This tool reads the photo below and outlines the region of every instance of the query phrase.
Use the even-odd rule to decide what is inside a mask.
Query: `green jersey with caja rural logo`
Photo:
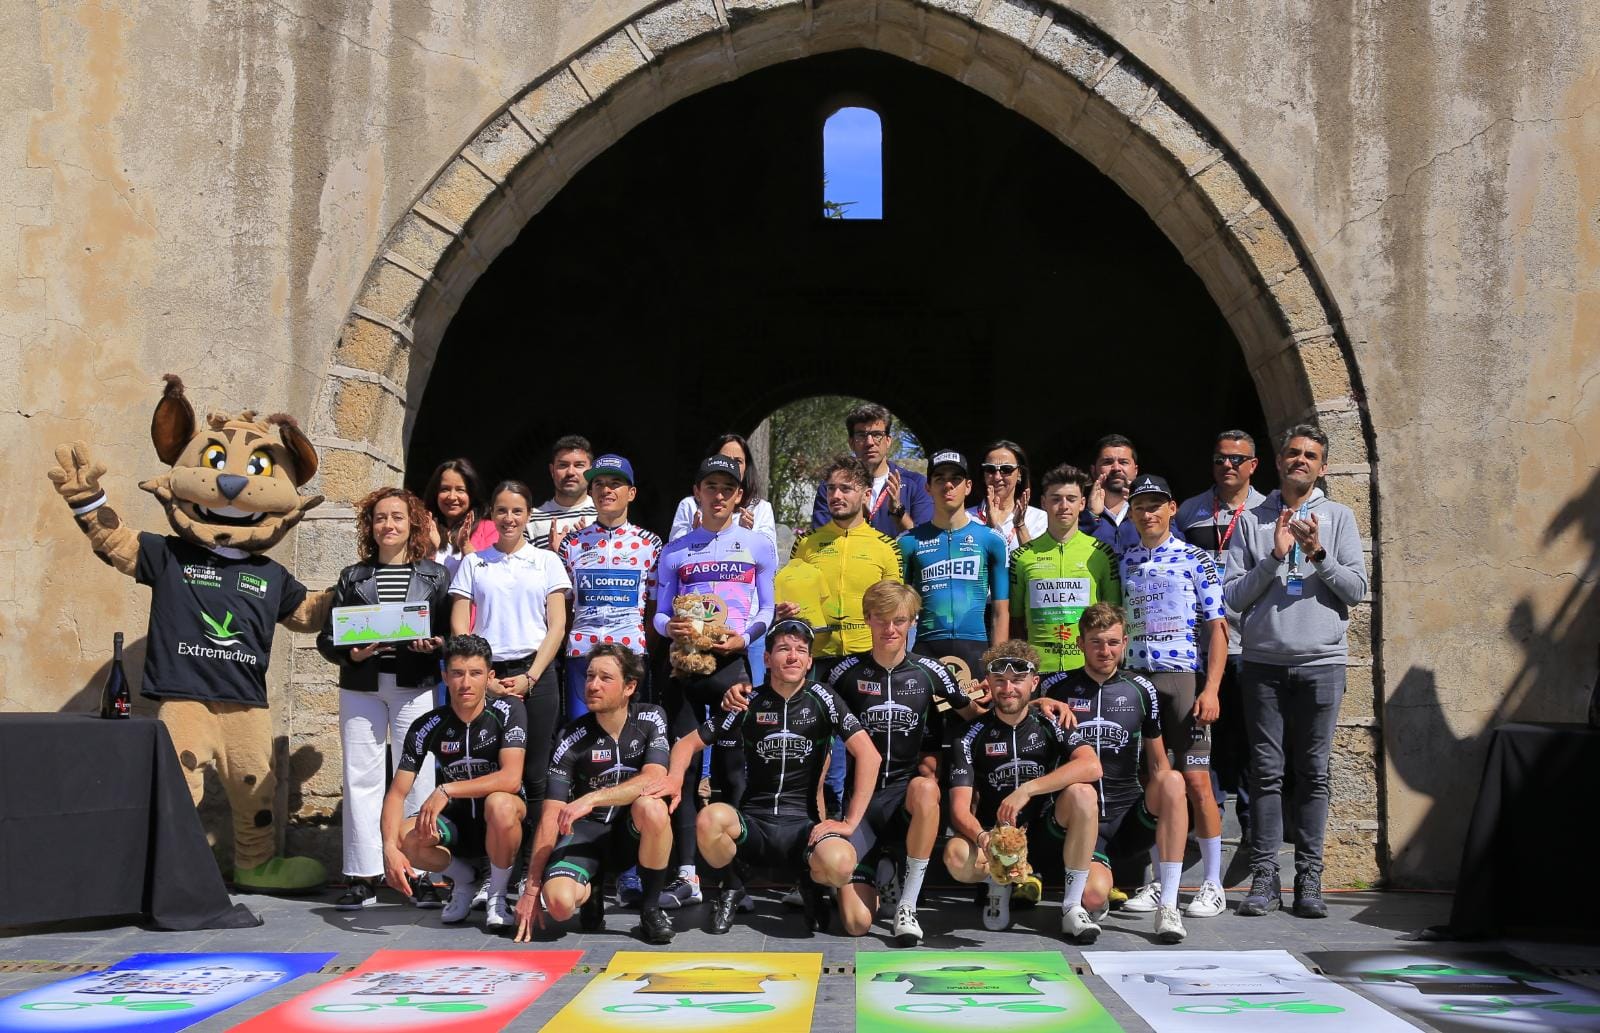
[[[141,693],[148,698],[234,703],[255,707],[267,707],[266,676],[275,627],[304,601],[308,590],[280,564],[261,555],[222,555],[173,536],[140,533],[136,581],[153,588]]]
[[[1082,652],[1078,644],[1078,622],[1084,610],[1098,601],[1121,605],[1123,596],[1117,560],[1112,548],[1087,533],[1078,532],[1061,543],[1047,533],[1019,548],[1012,556],[1010,595],[1012,617],[1025,627],[1027,641],[1041,653],[1041,673],[1074,670],[1083,666]]]

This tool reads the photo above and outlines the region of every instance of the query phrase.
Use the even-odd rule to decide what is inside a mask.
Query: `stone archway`
[[[1165,83],[1079,16],[1056,5],[1009,0],[664,0],[586,46],[508,102],[444,167],[391,232],[346,318],[312,422],[312,436],[324,455],[319,485],[332,504],[318,509],[298,539],[300,570],[335,570],[348,551],[348,505],[372,487],[399,479],[409,432],[443,332],[473,283],[528,222],[585,164],[636,125],[684,97],[772,64],[848,47],[878,50],[945,74],[1023,115],[1083,156],[1138,203],[1194,269],[1237,337],[1272,429],[1305,420],[1321,424],[1333,442],[1330,492],[1356,510],[1372,542],[1373,457],[1354,364],[1328,296],[1291,228],[1239,155]],[[1351,686],[1338,748],[1361,790],[1335,809],[1329,832],[1330,874],[1374,877],[1378,803],[1371,614],[1363,607],[1353,626]]]

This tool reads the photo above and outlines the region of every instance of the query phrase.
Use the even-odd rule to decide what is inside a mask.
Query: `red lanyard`
[[[867,523],[871,523],[876,517],[878,513],[886,501],[889,493],[887,479],[884,488],[871,508],[867,518]],[[869,484],[869,491],[872,489]]]
[[[1242,514],[1245,505],[1242,501],[1235,511],[1225,531],[1219,534],[1216,549],[1217,556],[1220,560]],[[1220,527],[1220,522],[1218,518],[1222,509],[1219,498],[1214,494],[1213,524],[1214,530]]]

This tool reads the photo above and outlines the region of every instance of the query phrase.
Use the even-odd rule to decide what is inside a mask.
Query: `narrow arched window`
[[[823,186],[823,217],[833,219],[881,220],[883,216],[883,144],[881,117],[870,108],[850,106],[841,108],[828,117],[823,126],[824,181]]]

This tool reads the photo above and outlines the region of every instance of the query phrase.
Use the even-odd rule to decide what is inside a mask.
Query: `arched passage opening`
[[[1329,491],[1356,508],[1366,540],[1375,541],[1371,436],[1350,351],[1322,282],[1284,215],[1237,154],[1173,89],[1080,16],[1054,3],[999,0],[660,0],[589,42],[508,101],[450,160],[393,229],[370,268],[335,347],[311,429],[324,458],[317,486],[331,499],[300,532],[296,546],[303,569],[335,568],[349,552],[348,502],[432,459],[417,443],[443,440],[427,428],[427,413],[469,322],[454,321],[470,293],[503,264],[496,260],[588,165],[629,139],[633,130],[684,99],[774,65],[853,48],[888,54],[937,73],[1013,112],[1080,156],[1130,200],[1128,234],[1156,227],[1151,239],[1186,265],[1212,304],[1213,321],[1181,328],[1198,353],[1212,356],[1201,383],[1249,385],[1267,429],[1312,419],[1333,438]],[[773,317],[755,327],[737,317],[738,288],[759,281],[771,293],[783,285],[771,275],[793,257],[768,251],[756,268],[709,264],[676,303],[701,307],[693,354],[764,331],[776,348],[824,341],[881,382],[852,385],[965,448],[987,433],[996,401],[945,405],[946,421],[921,421],[913,378],[893,363],[861,362],[862,346],[905,331],[907,324],[850,292],[834,297],[829,311],[861,318],[789,325]],[[1343,771],[1329,831],[1329,870],[1334,879],[1374,879],[1381,847],[1372,612],[1363,604],[1353,616],[1351,685],[1335,746]],[[578,395],[561,364],[602,357],[587,346],[540,332],[541,324],[576,305],[546,284],[502,281],[504,309],[483,331],[504,345],[480,371],[480,382],[548,376],[560,396]],[[613,406],[612,424],[590,424],[603,442],[610,427],[638,423],[655,439],[696,451],[708,432],[703,412],[718,383],[703,365],[698,379],[657,382],[647,401],[675,398],[669,422],[647,403]],[[787,399],[838,388],[808,380],[814,368],[793,360],[767,386],[718,409],[714,424],[742,428]],[[1048,458],[1082,458],[1090,434],[1118,420],[1070,415],[1006,398],[1005,412],[1037,413]],[[919,269],[915,280],[941,284],[936,315],[997,270],[1028,272],[1014,254],[978,253],[971,262]],[[627,251],[653,254],[658,268],[678,262],[674,244],[622,219],[622,230],[591,271],[598,280]],[[524,472],[551,431],[511,429],[494,441],[494,469]],[[590,328],[613,323],[655,329],[620,280],[588,311]],[[913,272],[871,263],[873,221],[833,220],[857,236],[857,285]],[[786,188],[794,169],[771,170],[772,189],[808,198],[803,214],[817,232],[821,162],[803,170],[798,192]],[[920,341],[973,340],[973,323],[929,318],[911,325]],[[537,408],[531,390],[494,408],[459,395],[447,403],[492,420],[500,411]],[[1070,232],[1056,242],[1059,251],[1097,256],[1116,243]],[[1188,458],[1145,454],[1146,468],[1195,469],[1208,442]],[[1114,385],[1096,396],[1119,411],[1139,390]],[[1041,211],[1055,200],[1054,183],[1035,188]],[[685,344],[672,339],[650,353],[665,359]],[[1144,309],[1173,308],[1173,299],[1145,297]],[[984,432],[960,422],[963,412],[982,415]],[[1123,340],[1101,336],[1101,345],[1121,357]],[[905,171],[886,161],[887,191]],[[1146,441],[1195,440],[1151,430]],[[729,136],[761,129],[759,123],[726,127]],[[1024,310],[1037,299],[1018,290],[1011,295]],[[738,174],[736,166],[717,170],[718,185]],[[642,378],[666,376],[659,364],[643,369]],[[647,155],[649,171],[668,174]]]
[[[879,399],[918,429],[927,446],[976,450],[995,436],[1022,442],[1040,468],[1062,461],[1084,464],[1094,439],[1113,430],[1135,438],[1145,468],[1198,491],[1206,483],[1211,434],[1226,427],[1265,428],[1261,405],[1233,333],[1191,268],[1131,199],[1098,170],[1032,122],[947,77],[884,54],[851,49],[778,65],[691,97],[646,121],[589,163],[529,223],[472,288],[444,335],[411,436],[407,467],[416,481],[444,457],[469,454],[489,476],[540,477],[546,446],[561,433],[582,432],[601,450],[627,453],[641,476],[640,514],[647,522],[667,516],[707,437],[726,426],[747,434],[778,406],[809,395],[842,393]],[[856,221],[819,218],[815,206],[816,114],[842,86],[870,102],[884,124],[884,219]],[[511,307],[533,318],[507,319]]]

